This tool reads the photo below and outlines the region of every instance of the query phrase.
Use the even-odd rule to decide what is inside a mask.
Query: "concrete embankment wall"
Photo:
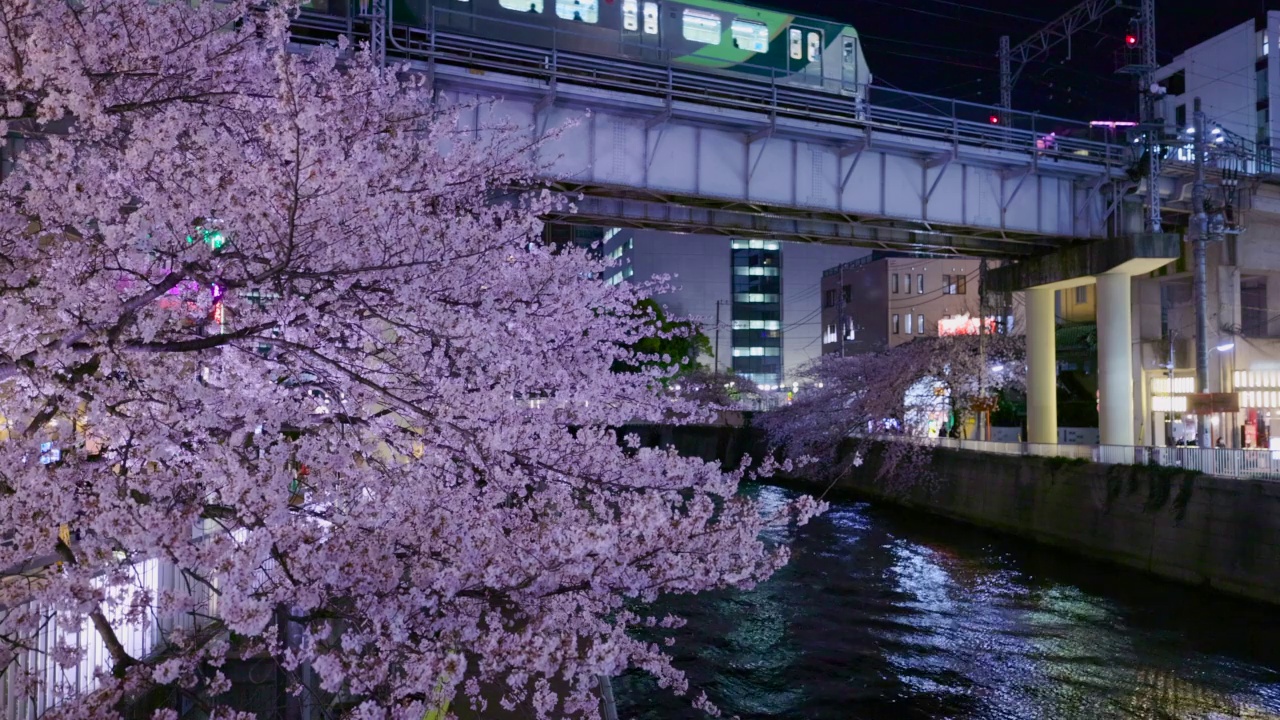
[[[916,482],[885,483],[876,478],[877,453],[839,485],[839,489],[1020,536],[1069,551],[1125,565],[1160,576],[1266,602],[1280,603],[1280,482],[1218,478],[1180,469],[1149,466],[1102,465],[1056,458],[997,456],[956,450],[936,450],[932,458],[932,476]]]
[[[1104,465],[1054,458],[1001,456],[951,450],[935,450],[929,477],[897,479],[887,483],[878,477],[879,455],[873,449],[863,465],[835,486],[837,493],[889,502],[1037,541],[1044,544],[1179,581],[1280,605],[1280,481],[1225,479],[1164,467]],[[736,464],[744,452],[758,455],[764,448],[764,437],[747,427],[668,428],[635,426],[646,445],[674,445],[684,454]],[[786,484],[803,488],[804,480],[793,480]]]

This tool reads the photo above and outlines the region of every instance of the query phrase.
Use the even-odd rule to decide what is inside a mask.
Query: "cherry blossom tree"
[[[310,702],[327,716],[422,718],[431,708],[526,708],[536,717],[595,717],[595,679],[638,667],[679,692],[687,685],[660,648],[634,639],[632,628],[680,622],[638,614],[632,601],[759,582],[786,561],[786,549],[762,545],[762,528],[808,519],[821,505],[806,500],[769,512],[735,493],[742,474],[618,439],[609,428],[638,420],[702,419],[700,407],[662,391],[666,370],[627,349],[647,334],[632,311],[645,288],[599,282],[605,264],[576,249],[553,250],[537,243],[539,214],[562,201],[536,188],[533,140],[496,120],[476,128],[459,120],[474,114],[442,105],[409,68],[382,69],[348,45],[289,53],[288,7],[260,11],[244,0],[193,3],[146,0],[3,0],[0,4],[0,98],[10,166],[0,186],[0,601],[0,667],[28,717],[174,717],[182,702],[225,719],[226,662],[266,659],[291,677],[292,702]],[[641,370],[611,373],[616,361]]]
[[[811,460],[804,472],[838,478],[863,457],[871,444],[884,435],[894,435],[896,441],[882,445],[879,473],[884,481],[909,481],[924,473],[931,456],[925,425],[931,416],[954,417],[959,424],[974,416],[982,398],[993,398],[997,392],[1022,389],[1025,381],[1024,338],[1001,335],[921,338],[883,351],[844,356],[826,355],[803,370],[806,387],[790,405],[764,415],[756,421],[788,456]]]

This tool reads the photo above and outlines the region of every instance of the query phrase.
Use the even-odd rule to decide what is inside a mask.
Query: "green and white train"
[[[814,88],[863,98],[871,79],[856,30],[847,25],[721,0],[388,0],[392,6],[392,22],[401,26],[426,27],[433,19],[438,30],[524,45],[631,60],[661,62],[759,78],[770,76],[782,83]],[[340,16],[357,10],[349,0],[314,0],[308,5],[315,11]]]

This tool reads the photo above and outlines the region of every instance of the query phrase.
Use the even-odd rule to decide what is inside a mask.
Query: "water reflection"
[[[793,562],[770,581],[752,591],[665,600],[662,608],[690,618],[675,649],[678,666],[728,714],[749,718],[876,718],[1073,719],[1118,718],[1206,720],[1231,717],[1280,719],[1280,651],[1274,611],[1085,562],[973,530],[859,504],[843,504],[792,537]],[[616,682],[622,717],[662,720],[701,717],[683,702],[633,676]],[[775,488],[756,488],[764,499],[777,503],[786,493]]]

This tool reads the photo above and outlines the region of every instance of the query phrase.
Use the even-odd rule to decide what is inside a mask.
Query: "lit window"
[[[735,48],[760,53],[767,52],[769,35],[767,26],[762,23],[738,19],[734,19],[731,25],[731,33]]]
[[[732,323],[732,329],[737,330],[743,330],[752,329],[772,331],[780,330],[780,321],[772,320],[734,320]]]
[[[803,56],[803,34],[801,30],[793,28],[789,32],[789,54],[791,59],[800,60]]]
[[[855,326],[853,320],[850,318],[845,320],[845,327],[844,340],[856,340],[856,335]]]
[[[913,334],[913,315],[909,313],[905,315],[905,334]]]
[[[593,24],[598,22],[598,0],[556,0],[556,13],[559,18]]]
[[[780,355],[780,348],[774,347],[734,347],[732,350],[732,357],[766,357],[764,356],[775,357]]]
[[[922,314],[917,316],[917,326],[919,334],[925,334],[925,319]]]
[[[812,62],[818,60],[821,52],[821,33],[811,30],[808,34],[808,61]]]
[[[622,8],[623,24],[623,29],[629,31],[639,31],[639,7],[638,0],[623,0]]]
[[[682,35],[689,41],[715,45],[720,43],[721,29],[721,16],[697,10],[685,9],[683,13]]]
[[[656,2],[644,2],[643,9],[644,33],[654,35],[658,34],[658,6]]]
[[[924,279],[923,274],[917,274],[917,290],[918,294],[922,294],[925,292],[924,287]]]
[[[749,249],[780,250],[780,243],[777,241],[735,239],[731,241],[731,249]]]
[[[536,13],[541,13],[543,10],[543,0],[499,0],[499,5],[504,8],[521,12]]]
[[[892,330],[893,334],[900,334],[900,317],[897,313],[892,316]]]
[[[823,339],[823,344],[832,344],[837,342],[836,324],[828,324],[825,328]]]
[[[952,275],[943,275],[942,285],[943,287],[943,294],[955,294],[955,289],[952,283]]]

